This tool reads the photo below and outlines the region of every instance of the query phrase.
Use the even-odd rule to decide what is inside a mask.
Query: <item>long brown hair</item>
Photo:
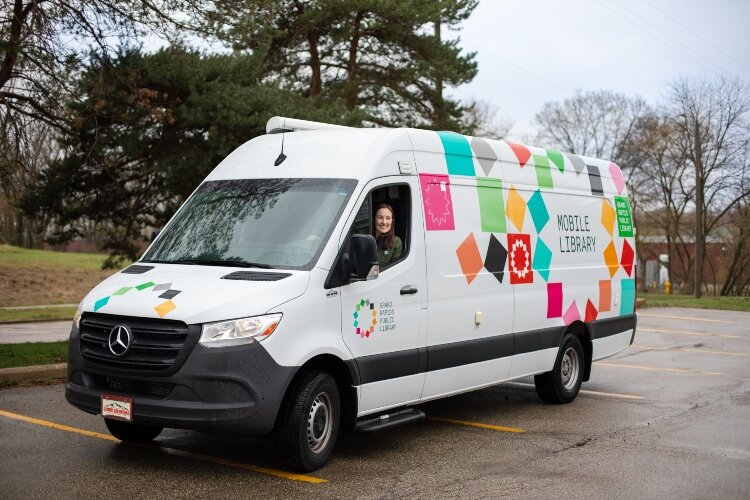
[[[376,239],[380,245],[382,239],[382,248],[388,249],[392,249],[395,244],[394,238],[395,234],[395,213],[391,205],[383,203],[378,205],[375,211],[374,220],[377,215],[377,213],[380,209],[385,208],[391,212],[392,220],[391,226],[388,232],[383,234],[379,234],[374,222],[373,228],[376,235]]]

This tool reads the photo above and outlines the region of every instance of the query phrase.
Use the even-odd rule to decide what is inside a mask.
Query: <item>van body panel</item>
[[[242,185],[302,178],[309,184],[332,181],[330,196],[342,195],[338,219],[330,221],[327,241],[321,237],[317,256],[297,269],[260,269],[139,262],[152,267],[141,274],[117,273],[94,288],[80,304],[84,318],[130,323],[179,321],[190,334],[179,356],[180,362],[161,374],[137,372],[83,359],[81,334],[75,327],[71,335],[66,397],[74,406],[97,413],[101,393],[133,396],[136,420],[153,425],[259,434],[270,432],[292,378],[309,361],[324,354],[345,362],[356,393],[356,415],[363,416],[492,385],[505,380],[552,371],[565,334],[573,329],[592,343],[594,360],[613,355],[630,345],[635,331],[635,242],[627,190],[619,166],[606,161],[516,144],[449,133],[409,129],[334,129],[267,135],[253,139],[230,154],[203,182],[244,180]],[[327,284],[348,246],[355,221],[374,215],[359,211],[374,189],[388,187],[388,195],[409,192],[408,234],[403,257],[371,280]],[[205,324],[274,313],[283,315],[275,330],[260,341],[232,347],[206,347],[197,341]],[[306,228],[313,216],[289,210],[294,216],[282,230],[291,240],[297,220]],[[268,279],[232,280],[225,277],[238,270],[269,274]],[[283,148],[286,160],[274,166]],[[263,232],[265,225],[248,233]]]

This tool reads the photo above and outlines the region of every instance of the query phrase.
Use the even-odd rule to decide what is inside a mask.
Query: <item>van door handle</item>
[[[407,295],[416,294],[418,290],[415,286],[411,285],[408,285],[401,288],[400,293],[402,295]]]

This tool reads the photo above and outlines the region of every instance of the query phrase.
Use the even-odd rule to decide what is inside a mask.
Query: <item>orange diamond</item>
[[[167,314],[176,308],[175,303],[171,300],[167,300],[154,308],[158,315],[163,318]]]
[[[484,264],[475,239],[473,233],[471,233],[457,249],[456,252],[462,272],[465,276],[469,285],[482,269]]]
[[[507,217],[511,220],[518,230],[520,232],[523,228],[523,224],[526,212],[526,203],[513,186],[511,188],[508,196],[508,200],[506,210]]]
[[[604,257],[606,265],[609,269],[610,277],[614,277],[620,265],[616,251],[616,249],[613,241],[611,241],[604,251]]]
[[[611,204],[607,199],[603,199],[602,207],[601,220],[602,224],[611,236],[613,236],[614,225],[615,219],[615,213],[614,209]]]

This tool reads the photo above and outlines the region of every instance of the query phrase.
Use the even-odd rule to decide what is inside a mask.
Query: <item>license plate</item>
[[[101,413],[104,418],[114,419],[132,422],[133,399],[125,397],[108,395],[101,395]]]

